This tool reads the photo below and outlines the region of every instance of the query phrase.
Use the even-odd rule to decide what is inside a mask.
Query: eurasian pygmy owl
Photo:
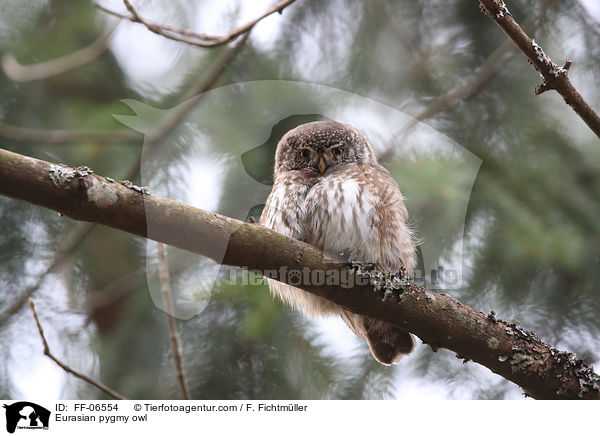
[[[311,244],[323,250],[347,256],[354,261],[377,264],[384,269],[396,272],[404,268],[409,275],[416,263],[415,239],[407,224],[407,211],[397,184],[386,169],[379,164],[365,135],[351,126],[331,121],[319,121],[298,126],[284,135],[277,146],[274,171],[274,184],[260,219],[261,224],[278,232]],[[286,284],[270,280],[269,285],[272,293],[293,306],[300,309],[309,317],[324,315],[339,315],[356,335],[365,338],[375,359],[386,365],[397,363],[403,355],[413,351],[414,340],[411,334],[395,326],[366,316],[354,314],[323,298]]]

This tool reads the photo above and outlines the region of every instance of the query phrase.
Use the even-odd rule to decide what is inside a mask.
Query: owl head
[[[331,121],[318,121],[301,125],[287,132],[278,143],[275,160],[275,175],[284,173],[295,172],[309,178],[317,178],[326,176],[341,166],[359,163],[376,163],[375,155],[364,134],[351,126]]]

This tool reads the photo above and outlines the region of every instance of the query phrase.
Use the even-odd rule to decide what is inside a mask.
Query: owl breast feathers
[[[416,263],[415,238],[406,223],[407,211],[397,184],[386,169],[379,165],[365,135],[349,125],[327,121],[321,121],[301,125],[285,134],[277,146],[274,174],[274,184],[260,219],[261,224],[283,234],[306,242],[326,251],[338,254],[360,263],[375,263],[387,270],[397,271],[404,267],[409,275]],[[354,314],[327,300],[292,286],[271,280],[269,284],[271,291],[285,302],[301,310],[308,316],[339,315],[357,336],[365,338],[375,359],[386,365],[396,363],[414,348],[414,340],[411,334],[393,325],[361,315]]]

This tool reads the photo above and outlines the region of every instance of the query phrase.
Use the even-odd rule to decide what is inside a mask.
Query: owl
[[[383,269],[397,272],[403,267],[409,275],[416,263],[415,239],[407,224],[407,211],[397,184],[386,169],[378,163],[371,146],[363,133],[349,125],[328,121],[319,121],[301,125],[286,133],[277,145],[274,169],[274,184],[258,223],[275,231],[361,263],[375,263]],[[340,316],[356,335],[365,339],[374,358],[384,365],[394,364],[414,349],[414,338],[410,333],[395,326],[366,316],[355,314],[330,301],[289,285],[270,279],[269,284],[271,292],[309,317],[329,315]]]

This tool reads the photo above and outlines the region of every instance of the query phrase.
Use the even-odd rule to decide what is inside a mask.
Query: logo
[[[48,429],[50,416],[51,412],[45,408],[34,403],[22,401],[23,402],[17,402],[11,405],[4,405],[6,417],[6,428],[9,433],[14,433],[16,429]]]

